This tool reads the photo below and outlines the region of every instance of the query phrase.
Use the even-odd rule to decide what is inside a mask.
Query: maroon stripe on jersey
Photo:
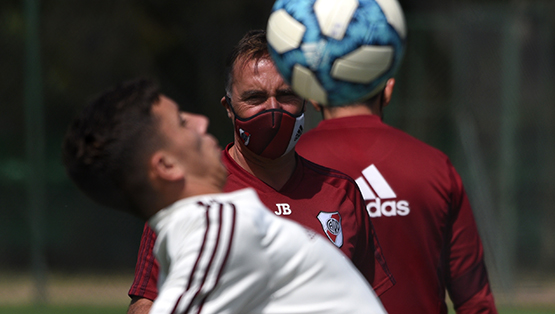
[[[191,306],[198,297],[205,283],[210,269],[211,269],[220,241],[221,234],[222,228],[222,216],[223,204],[219,204],[218,217],[218,229],[217,233],[216,242],[214,246],[205,272],[201,282],[199,286],[186,311],[185,312],[189,311]],[[199,301],[199,308],[197,313],[199,313],[206,299],[206,295],[202,300]],[[210,219],[209,215],[207,210],[207,219]]]
[[[230,235],[229,240],[227,244],[227,247],[223,262],[222,261],[221,267],[218,273],[214,286],[211,290],[211,291],[207,293],[205,297],[200,304],[198,313],[200,313],[205,302],[207,297],[209,296],[217,285],[218,283],[224,268],[226,264],[231,250],[233,239],[235,229],[236,217],[236,208],[234,204],[228,204],[231,206],[232,210],[232,221]],[[221,208],[220,211],[221,213]]]
[[[218,220],[216,241],[214,245],[211,249],[210,258],[207,266],[199,285],[189,303],[186,307],[183,313],[188,313],[199,296],[203,288],[213,263],[220,244],[220,240],[222,232],[223,208],[223,204],[218,204],[220,205],[218,210],[216,219]],[[188,285],[184,293],[189,292],[198,264],[203,254],[209,231],[211,227],[210,220],[210,205],[198,204],[207,207],[206,214],[207,226],[200,252],[198,256],[190,276]],[[200,313],[206,299],[216,286],[229,254],[230,246],[228,246],[226,252],[224,261],[221,265],[214,285],[198,303],[199,304],[198,313]],[[235,207],[233,207],[232,232],[234,231],[235,217]],[[172,313],[175,313],[181,297],[180,297],[173,310]]]
[[[144,238],[148,240],[141,243],[139,250],[139,255],[138,259],[140,262],[136,269],[135,278],[133,283],[129,291],[128,295],[140,296],[144,296],[150,277],[155,258],[152,252],[153,242],[155,241],[156,237],[153,230],[149,226],[146,222],[142,233],[145,233]]]
[[[209,206],[208,206],[200,202],[197,205],[206,207],[206,230],[204,235],[202,244],[198,254],[194,265],[191,271],[187,286],[184,292],[178,299],[171,313],[176,314],[177,308],[182,297],[190,288],[199,262],[203,254],[203,253],[210,228],[209,211],[208,213]],[[191,302],[183,313],[188,312],[192,304],[192,300]]]
[[[176,310],[177,310],[177,306],[178,306],[183,296],[183,295],[184,294],[180,295],[175,304],[174,308],[172,310],[171,314],[173,314],[177,313]]]
[[[207,224],[205,233],[199,254],[196,261],[191,273],[190,277],[186,290],[190,290],[191,286],[195,272],[202,255],[204,251],[209,231],[211,227],[209,215],[209,211],[207,209],[206,214],[206,224]]]

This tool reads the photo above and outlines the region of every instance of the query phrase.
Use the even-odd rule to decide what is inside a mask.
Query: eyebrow
[[[267,96],[267,94],[265,91],[259,90],[247,90],[240,94],[241,99],[247,99],[254,96]]]
[[[248,90],[241,93],[241,99],[247,99],[254,96],[258,97],[261,96],[268,96],[268,93],[264,91],[260,90]],[[290,88],[287,88],[283,89],[278,89],[276,92],[276,96],[291,95],[296,95],[294,91]]]
[[[288,95],[292,94],[296,95],[296,93],[291,89],[293,88],[288,88],[284,89],[278,89],[277,91],[277,95]]]

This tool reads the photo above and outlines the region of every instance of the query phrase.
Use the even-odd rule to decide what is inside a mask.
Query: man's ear
[[[229,98],[226,96],[225,96],[221,98],[221,104],[223,105],[227,112],[228,117],[231,119],[233,118],[232,111],[230,107],[231,106]]]
[[[159,178],[166,181],[174,181],[183,179],[185,175],[185,171],[181,165],[176,158],[169,154],[162,151],[158,151],[151,156],[149,166],[151,175],[155,178]]]
[[[387,106],[391,100],[392,95],[395,83],[395,79],[393,78],[389,78],[391,79],[388,79],[384,88],[383,95],[383,107]]]

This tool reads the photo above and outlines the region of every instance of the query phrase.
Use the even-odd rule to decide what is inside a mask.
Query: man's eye
[[[187,121],[183,115],[180,115],[179,118],[179,125],[183,127],[186,126],[187,122]]]
[[[251,96],[247,98],[246,97],[245,102],[253,104],[261,103],[265,101],[266,99],[265,97],[259,96]]]
[[[284,94],[286,95],[282,95],[278,96],[278,101],[282,103],[295,104],[302,102],[302,98],[301,98],[295,94]]]

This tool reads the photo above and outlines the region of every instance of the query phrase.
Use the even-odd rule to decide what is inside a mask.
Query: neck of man
[[[346,106],[336,107],[321,107],[323,118],[324,120],[338,118],[353,116],[364,115],[377,115],[381,116],[381,111],[379,106],[370,106],[361,102],[360,104],[354,104]]]
[[[200,195],[222,193],[225,180],[213,180],[201,179],[194,177],[188,177],[187,179],[174,181],[163,181],[159,182],[155,185],[156,193],[150,197],[151,202],[143,204],[143,218],[147,220],[159,211],[169,206],[178,201],[183,199]],[[226,172],[224,176],[228,176]]]
[[[293,150],[276,159],[268,159],[255,154],[236,140],[229,151],[230,155],[233,159],[238,164],[245,170],[273,188],[278,191],[283,187],[293,174],[296,164],[295,151]]]

